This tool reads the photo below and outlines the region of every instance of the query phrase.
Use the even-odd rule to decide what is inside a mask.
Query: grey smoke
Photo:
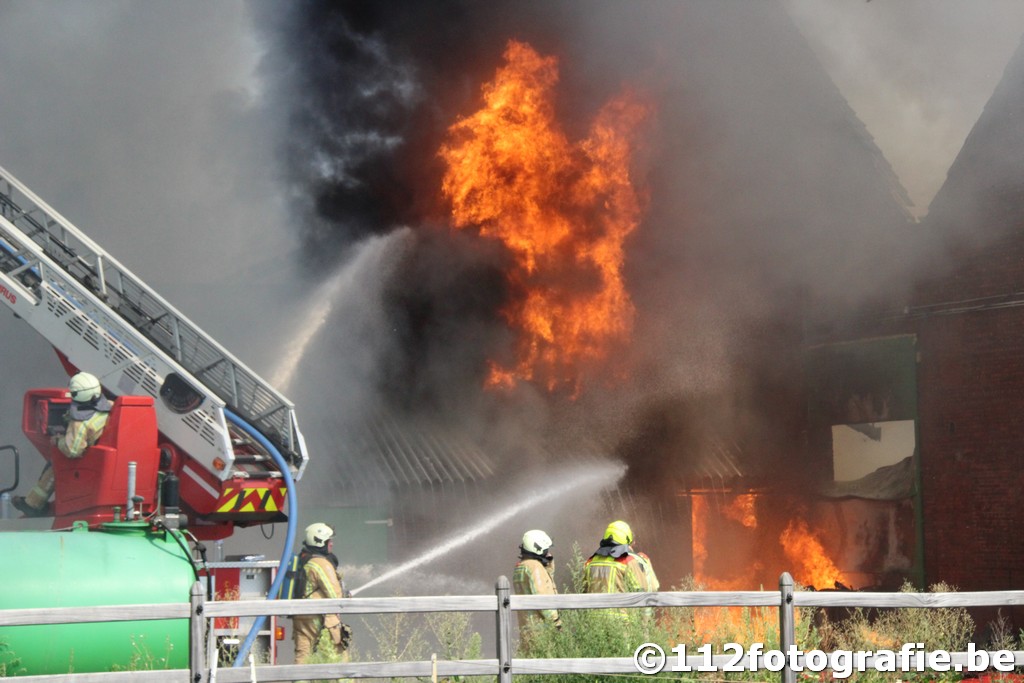
[[[781,5],[685,2],[585,3],[563,1],[533,5],[485,3],[301,4],[278,13],[270,30],[283,49],[267,61],[292,109],[286,168],[309,252],[321,255],[364,234],[387,232],[394,224],[445,225],[445,208],[438,194],[440,171],[436,156],[448,125],[478,107],[480,84],[493,75],[508,37],[526,40],[542,53],[558,55],[561,72],[558,108],[571,134],[578,134],[601,105],[627,83],[657,103],[656,122],[634,168],[637,183],[650,191],[650,210],[628,248],[627,279],[639,312],[633,351],[615,362],[643,379],[622,392],[582,401],[613,442],[628,426],[632,404],[660,391],[722,392],[752,379],[736,375],[750,331],[794,312],[777,310],[780,304],[805,298],[820,305],[848,305],[883,290],[902,267],[879,260],[886,238],[907,222],[899,184]],[[402,277],[388,310],[401,351],[388,365],[402,369],[381,383],[388,400],[408,404],[470,425],[485,418],[474,399],[482,379],[481,339],[499,353],[501,320],[476,306],[482,292],[495,312],[506,295],[494,275],[467,286],[464,278],[441,282],[432,274],[456,268],[501,273],[500,252],[460,251],[455,239],[434,231],[433,252],[421,250],[408,263],[428,277]],[[566,429],[565,414],[536,421],[531,399],[530,433],[543,440]]]
[[[919,0],[903,2],[817,2],[813,0],[786,0],[785,6],[828,71],[887,156],[920,212],[924,213],[945,178],[946,171],[997,84],[1024,31],[1024,5],[1014,0],[986,0],[980,3]]]
[[[343,262],[337,271],[307,297],[304,307],[289,325],[292,335],[270,377],[270,381],[282,391],[288,391],[310,347],[333,315],[346,322],[337,333],[352,334],[354,338],[340,342],[353,352],[337,358],[333,369],[356,385],[370,384],[381,371],[375,364],[381,357],[380,344],[385,343],[388,335],[387,322],[381,315],[382,284],[391,277],[395,265],[414,238],[410,229],[403,228],[386,235],[370,237],[355,247],[350,261]]]
[[[743,399],[755,392],[743,362],[757,352],[746,345],[790,311],[778,309],[788,293],[810,293],[824,304],[849,305],[877,292],[905,266],[884,259],[884,239],[904,218],[882,197],[887,168],[847,153],[875,138],[914,198],[927,198],[994,85],[1024,26],[1017,2],[763,2],[461,2],[241,3],[6,0],[0,14],[0,162],[259,373],[269,375],[295,336],[294,322],[318,288],[366,239],[408,225],[418,236],[388,281],[371,272],[353,284],[353,302],[363,290],[383,304],[363,317],[334,313],[296,371],[300,420],[316,453],[331,453],[345,437],[337,428],[339,407],[379,398],[400,411],[426,412],[488,442],[497,456],[516,452],[525,435],[565,442],[582,435],[617,444],[641,405],[656,398],[730,391]],[[510,341],[497,313],[505,293],[500,250],[448,232],[437,193],[437,145],[455,117],[472,112],[509,36],[561,58],[560,112],[573,132],[626,81],[640,87],[661,103],[652,143],[639,157],[638,178],[652,189],[650,211],[629,252],[628,279],[641,316],[629,362],[638,380],[632,386],[566,407],[527,387],[512,407],[478,391],[483,361]],[[18,431],[21,389],[65,381],[53,355],[21,322],[0,314],[0,353],[7,391],[0,407],[0,438],[31,452]],[[835,113],[844,93],[852,105],[846,121]],[[922,129],[932,136],[912,147],[908,132]],[[857,113],[869,126],[856,140]]]
[[[263,99],[257,71],[260,54],[247,5],[241,2],[207,3],[15,2],[0,7],[0,163],[253,368],[263,372],[280,339],[274,314],[294,296],[301,264],[291,253],[297,243],[281,187],[275,178],[275,146],[282,136],[273,103]],[[28,387],[62,385],[67,381],[53,353],[27,326],[6,314],[0,316],[0,336],[6,392],[0,415],[1,441],[18,443],[24,455],[27,479],[35,476],[38,459],[19,433],[20,395]]]

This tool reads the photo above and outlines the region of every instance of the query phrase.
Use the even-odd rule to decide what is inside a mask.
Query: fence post
[[[204,614],[205,592],[201,582],[195,581],[191,589],[190,596],[190,618],[189,625],[190,637],[189,644],[190,680],[194,683],[206,683],[207,677],[205,665],[206,659],[204,648],[206,620]]]
[[[792,576],[787,572],[783,572],[780,577],[779,583],[781,598],[780,602],[779,621],[780,628],[779,632],[780,648],[785,658],[785,664],[781,670],[781,683],[795,683],[795,672],[789,665],[789,652],[791,647],[795,645],[794,612],[793,598],[794,584]]]
[[[496,651],[499,669],[498,683],[511,683],[512,678],[511,671],[511,625],[510,594],[511,590],[509,580],[504,576],[500,576],[496,583],[497,605],[496,619],[497,647]]]

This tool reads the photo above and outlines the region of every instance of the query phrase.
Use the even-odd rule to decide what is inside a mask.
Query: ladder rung
[[[237,478],[252,480],[276,479],[281,478],[281,474],[276,471],[253,472],[241,471],[236,470],[232,474]]]
[[[260,454],[236,454],[234,460],[235,464],[241,465],[250,464],[259,464],[272,462],[272,459],[268,456]]]

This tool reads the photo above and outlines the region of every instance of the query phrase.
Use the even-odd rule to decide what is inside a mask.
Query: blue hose
[[[225,408],[225,416],[234,424],[240,428],[264,447],[274,460],[281,472],[285,482],[287,499],[288,519],[285,543],[277,573],[267,596],[268,600],[276,599],[286,574],[284,570],[291,556],[294,542],[298,513],[297,501],[294,483],[287,462],[270,441],[246,422]],[[242,665],[254,641],[266,620],[267,615],[260,615],[255,620],[245,640],[240,647],[232,667],[238,667]]]

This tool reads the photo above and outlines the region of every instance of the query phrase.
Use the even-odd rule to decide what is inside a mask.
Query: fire
[[[758,562],[728,562],[728,576],[723,573],[727,569],[721,564],[709,568],[709,553],[708,540],[717,536],[711,532],[712,514],[736,522],[746,529],[757,529],[756,498],[755,494],[738,494],[727,503],[723,500],[715,499],[716,504],[712,506],[709,501],[713,498],[707,495],[695,495],[691,497],[692,550],[694,579],[697,583],[710,590],[748,590],[757,587],[762,581],[757,572],[764,567]]]
[[[803,584],[819,588],[833,588],[842,582],[843,575],[828,556],[818,538],[810,532],[806,523],[802,520],[791,520],[779,538],[787,557],[794,565],[793,576]]]
[[[758,567],[752,565],[731,576],[712,575],[707,566],[708,556],[707,538],[709,534],[708,524],[712,511],[706,495],[696,495],[691,497],[693,575],[695,583],[705,590],[725,591],[750,589],[752,583],[756,585],[756,575]],[[714,608],[696,608],[693,613],[693,639],[702,642],[712,642],[718,635],[731,634],[730,639],[745,631],[752,631],[754,639],[764,640],[762,611],[756,608],[718,607]],[[757,523],[755,503],[757,498],[751,494],[742,494],[720,509],[722,516],[737,522],[747,528],[756,528]]]
[[[756,498],[754,494],[742,494],[736,496],[733,502],[723,509],[723,513],[726,517],[738,522],[745,527],[750,528],[757,528],[756,503]]]
[[[516,360],[507,366],[492,360],[487,386],[512,388],[518,381],[535,381],[550,390],[564,388],[577,392],[584,364],[602,360],[631,337],[635,309],[623,281],[624,243],[640,222],[643,201],[629,173],[635,132],[650,110],[628,92],[606,104],[595,117],[586,138],[572,143],[555,117],[554,92],[559,78],[557,58],[540,55],[526,43],[510,41],[504,54],[504,64],[483,90],[484,108],[451,126],[440,154],[446,165],[441,192],[451,202],[453,225],[459,229],[475,228],[483,236],[501,241],[513,256],[514,266],[506,274],[513,297],[501,313],[517,333]]]
[[[789,571],[800,585],[831,589],[844,578],[819,539],[801,517],[776,519],[777,527],[772,522],[772,507],[758,506],[765,498],[753,493],[736,494],[696,492],[689,496],[691,513],[693,574],[694,583],[702,589],[719,591],[750,590],[775,586],[782,571]],[[716,633],[741,633],[762,628],[769,623],[758,610],[738,608],[699,608],[694,611],[693,628],[699,639],[709,642]]]
[[[708,555],[708,551],[706,546],[708,509],[707,502],[703,496],[693,496],[691,500],[692,544],[693,572],[695,580],[702,583],[706,580],[705,565]]]
[[[820,540],[801,517],[784,517],[776,522],[785,522],[785,526],[773,526],[769,518],[764,525],[759,518],[761,496],[745,493],[729,496],[691,495],[692,554],[694,579],[701,585],[714,590],[749,590],[776,582],[781,571],[789,571],[799,584],[819,588],[832,588],[844,582],[844,573],[839,570]],[[776,537],[772,529],[784,528]]]

